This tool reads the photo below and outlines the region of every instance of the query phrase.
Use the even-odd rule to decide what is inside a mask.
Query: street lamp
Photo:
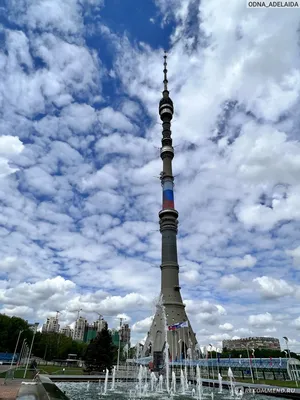
[[[213,381],[215,379],[214,376],[214,371],[213,362],[212,351],[213,347],[212,344],[209,344],[210,348],[211,357],[212,365],[212,369]],[[213,386],[214,388],[214,383]]]
[[[254,357],[255,363],[256,378],[258,381],[258,375],[257,366],[255,354],[255,349],[252,349],[252,356]]]
[[[17,348],[19,343],[20,337],[23,331],[24,330],[20,330],[18,336],[14,352],[11,362],[10,369],[12,369],[13,362],[16,354]]]
[[[118,355],[117,360],[117,372],[119,369],[120,355],[121,341],[121,337],[120,332],[121,334],[120,330],[121,332],[122,323],[124,318],[120,317],[120,322],[119,337]]]
[[[297,368],[295,365],[296,370],[294,370],[293,365],[291,361],[291,356],[289,346],[288,344],[289,340],[287,337],[283,337],[284,341],[285,340],[287,348],[287,350],[289,358],[289,362],[291,367],[292,375],[294,377],[297,388],[298,387],[297,372],[298,374]]]
[[[28,356],[26,365],[24,373],[23,379],[25,379],[28,367],[28,366],[30,359],[32,351],[34,341],[37,330],[37,326],[40,324],[36,323],[35,322],[35,326],[33,336],[31,343],[31,344]]]
[[[254,378],[253,373],[251,360],[250,358],[248,345],[243,346],[246,347],[248,357],[249,361],[250,370],[252,381],[253,385],[254,383]]]

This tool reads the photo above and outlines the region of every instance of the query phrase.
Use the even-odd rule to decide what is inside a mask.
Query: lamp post
[[[252,383],[254,383],[254,378],[253,374],[252,365],[250,357],[249,350],[248,346],[247,345],[245,346],[246,348],[249,361],[250,371],[251,375]]]
[[[213,381],[215,378],[214,379],[214,374],[213,359],[212,353],[213,349],[212,351],[213,347],[212,344],[209,344],[210,348],[210,352],[211,356],[210,358],[211,358],[212,365],[212,369]],[[213,386],[214,388],[214,384],[213,382]]]
[[[11,370],[12,368],[13,362],[16,354],[17,348],[19,343],[20,337],[23,331],[24,330],[20,330],[18,336],[14,352],[11,362],[10,367]]]
[[[258,380],[258,375],[257,366],[255,354],[255,349],[252,349],[252,354],[255,361],[255,366],[256,376],[256,380]]]
[[[298,387],[297,370],[294,370],[291,360],[291,356],[289,346],[288,344],[289,340],[287,337],[283,337],[284,341],[285,340],[287,348],[288,355],[289,359],[289,361],[291,368],[293,378],[294,377],[297,388]],[[297,369],[296,365],[295,368]]]
[[[21,348],[20,354],[19,356],[18,367],[22,364],[22,360],[24,356],[26,345],[26,339],[23,339],[23,342]]]
[[[120,355],[121,341],[121,337],[120,333],[122,325],[123,318],[120,317],[120,322],[119,337],[118,355],[117,360],[117,372],[119,369]]]
[[[37,328],[38,324],[36,322],[35,327],[32,340],[31,343],[31,344],[28,356],[26,365],[24,373],[23,379],[25,379],[28,367],[28,366],[30,359],[32,351],[34,341],[37,330]]]

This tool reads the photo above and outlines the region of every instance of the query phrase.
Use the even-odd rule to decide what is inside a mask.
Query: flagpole
[[[32,339],[30,348],[28,356],[26,365],[24,374],[23,379],[25,379],[29,363],[32,351],[34,341],[36,333],[36,326],[33,334],[33,338]]]
[[[252,349],[252,356],[253,354],[255,365],[254,363],[256,374],[256,380],[258,380],[258,375],[257,366],[255,354],[255,349]]]
[[[19,358],[18,362],[18,366],[22,365],[22,359],[24,354],[26,339],[23,339],[23,341],[21,349]]]
[[[172,331],[171,336],[172,334],[171,339],[171,374],[172,376],[173,368],[173,349],[174,335],[174,331]]]
[[[10,367],[10,371],[12,368],[13,362],[16,354],[18,345],[19,343],[20,337],[23,331],[24,330],[20,330],[18,336],[15,348],[11,362]]]
[[[218,375],[220,373],[219,364],[219,354],[218,350],[220,349],[216,348],[216,359],[217,365]]]
[[[247,353],[249,361],[250,370],[252,381],[253,385],[254,383],[254,379],[253,374],[252,365],[249,353],[249,349],[247,345],[246,344]]]
[[[21,365],[25,364],[25,360],[27,356],[28,352],[27,349],[28,351],[28,347],[26,339],[24,339],[24,344],[21,360]]]
[[[213,381],[215,379],[214,376],[213,360],[212,351],[212,349],[213,347],[210,343],[209,345],[211,348],[211,355],[210,359],[211,358],[212,365],[212,369]],[[214,388],[214,384],[213,382],[213,386]]]
[[[181,333],[179,329],[179,339],[178,343],[180,343],[179,347],[180,355],[180,367],[182,371],[182,344]]]
[[[190,366],[190,372],[191,374],[192,360],[192,350],[190,344],[189,329],[190,328],[187,328],[188,344],[188,349],[190,350],[189,354]]]

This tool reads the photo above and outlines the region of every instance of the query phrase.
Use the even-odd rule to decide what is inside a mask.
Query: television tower
[[[162,189],[162,209],[159,213],[160,232],[162,236],[161,271],[161,294],[162,304],[157,306],[157,310],[145,343],[143,354],[145,356],[153,355],[154,370],[158,370],[162,366],[163,352],[166,344],[165,333],[167,328],[167,339],[169,347],[169,355],[172,360],[183,358],[193,355],[197,341],[185,311],[185,305],[182,300],[179,283],[179,269],[177,253],[177,238],[178,214],[174,204],[174,179],[172,171],[172,161],[174,157],[174,149],[172,145],[171,130],[171,121],[173,117],[174,110],[173,103],[169,95],[167,73],[167,56],[165,52],[164,59],[164,89],[162,93],[163,96],[159,103],[159,114],[162,121],[162,146],[160,150],[160,156],[163,162],[163,170],[160,174]],[[182,323],[184,327],[169,331],[167,327]]]

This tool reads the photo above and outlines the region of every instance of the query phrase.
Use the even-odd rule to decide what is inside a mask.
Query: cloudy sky
[[[158,215],[161,205],[161,189],[158,177],[162,167],[159,155],[161,132],[157,111],[162,89],[162,62],[163,48],[169,51],[169,86],[176,110],[172,128],[175,151],[175,201],[179,214],[178,246],[182,292],[192,324],[201,345],[216,344],[225,338],[252,336],[289,336],[292,349],[300,351],[300,229],[300,144],[298,140],[300,121],[300,94],[299,9],[247,9],[245,1],[201,0],[4,0],[1,10],[0,43],[0,312],[41,322],[59,310],[61,325],[74,322],[79,307],[90,322],[95,320],[98,312],[104,315],[112,328],[117,324],[116,316],[124,315],[133,326],[133,342],[144,337],[149,327],[160,288],[160,240]]]

